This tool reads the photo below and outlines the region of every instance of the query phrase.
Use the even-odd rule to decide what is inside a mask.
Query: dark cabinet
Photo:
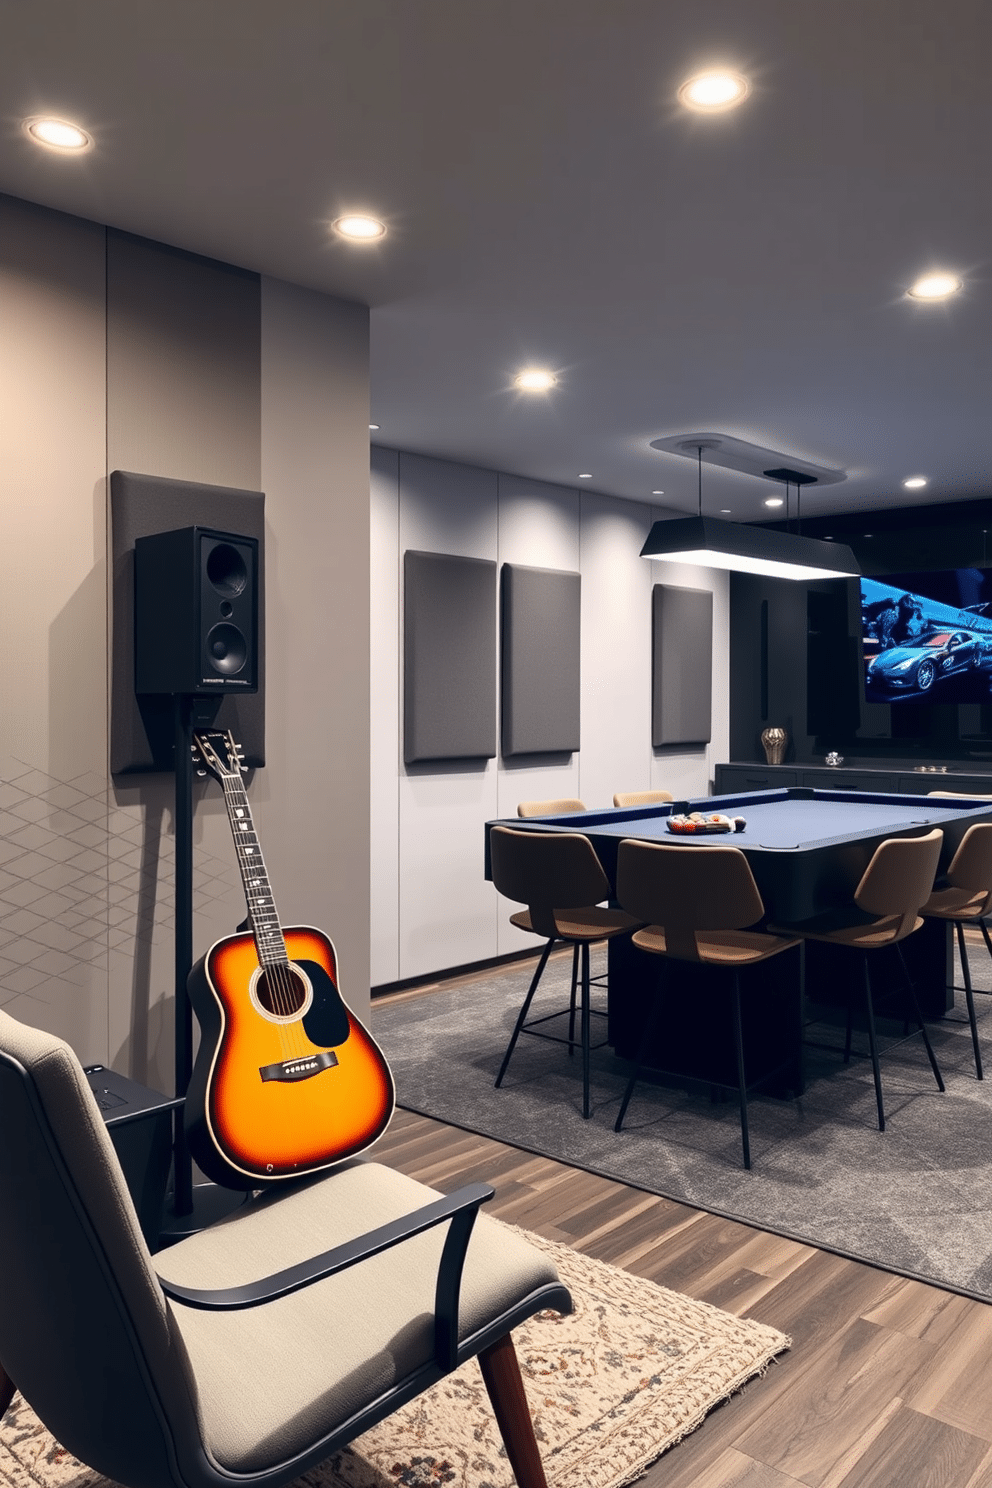
[[[775,766],[736,762],[716,765],[714,769],[714,795],[802,786],[822,789],[925,795],[933,790],[992,797],[992,769],[986,774],[921,771],[911,771],[904,767],[865,767],[863,763],[853,766]]]

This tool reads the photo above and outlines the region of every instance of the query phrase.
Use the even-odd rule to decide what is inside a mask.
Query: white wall
[[[373,448],[371,491],[372,599],[372,985],[381,986],[535,946],[534,940],[508,925],[508,909],[483,876],[484,821],[513,816],[519,800],[578,796],[591,807],[610,805],[614,791],[661,788],[686,796],[708,794],[715,762],[729,758],[729,582],[722,572],[643,562],[638,553],[656,513],[649,506],[393,450]],[[406,766],[402,759],[402,557],[407,548],[581,572],[582,578],[581,749],[536,765],[534,759]],[[657,582],[709,589],[714,593],[713,736],[709,746],[695,750],[651,749],[651,588]]]

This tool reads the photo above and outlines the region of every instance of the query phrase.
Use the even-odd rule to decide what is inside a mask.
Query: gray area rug
[[[820,1023],[807,1028],[808,1039],[832,1043],[838,1052],[808,1048],[806,1093],[792,1102],[757,1093],[749,1101],[752,1171],[742,1168],[737,1097],[713,1103],[705,1092],[641,1081],[635,1092],[621,1134],[612,1130],[630,1067],[606,1046],[592,1054],[592,1116],[581,1117],[581,1062],[560,1045],[522,1036],[500,1091],[492,1083],[532,972],[532,963],[521,963],[467,983],[373,1004],[372,1030],[394,1070],[398,1103],[407,1108],[689,1204],[992,1301],[992,996],[975,996],[988,1078],[977,1082],[964,1006],[928,1026],[947,1089],[939,1094],[919,1036],[895,1047],[895,1037],[881,1038],[886,1132],[877,1131],[871,1064],[864,1057],[841,1063],[842,1030]],[[568,999],[569,959],[557,955],[549,963],[531,1014],[553,1011]],[[992,965],[983,947],[969,953],[975,988],[992,989]],[[866,1037],[855,1032],[854,1049],[867,1050]],[[602,1037],[603,1020],[595,1019],[592,1038]],[[903,1028],[883,1023],[893,1036]]]

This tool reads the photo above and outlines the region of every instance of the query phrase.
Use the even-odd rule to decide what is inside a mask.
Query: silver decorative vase
[[[780,727],[775,726],[765,728],[762,732],[760,737],[768,765],[779,765],[783,763],[788,740],[788,734],[786,730]]]

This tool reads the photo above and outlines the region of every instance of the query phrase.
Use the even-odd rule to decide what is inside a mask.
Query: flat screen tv
[[[886,703],[992,704],[992,569],[965,568],[871,578],[861,577],[861,623],[866,701]]]

